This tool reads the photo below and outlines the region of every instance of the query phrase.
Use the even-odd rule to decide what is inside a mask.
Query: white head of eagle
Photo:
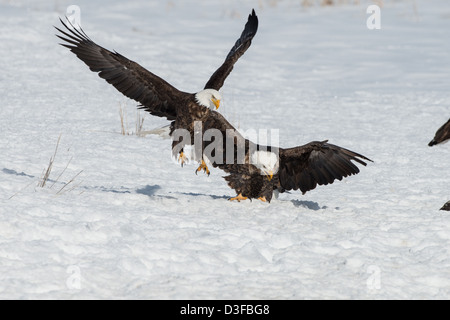
[[[195,98],[197,102],[199,104],[212,110],[214,110],[218,109],[220,105],[220,101],[222,100],[222,96],[220,92],[214,89],[205,89],[195,94]]]
[[[267,176],[270,181],[274,174],[278,172],[279,167],[279,163],[277,154],[269,151],[264,151],[260,150],[254,152],[251,156],[251,163],[259,169],[261,173]]]

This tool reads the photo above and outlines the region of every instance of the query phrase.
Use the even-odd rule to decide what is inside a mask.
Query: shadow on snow
[[[327,207],[323,207],[321,208],[317,202],[309,201],[291,200],[291,201],[296,208],[302,207],[307,208],[316,211],[321,209],[325,209]]]
[[[30,175],[23,172],[20,172],[20,173],[15,170],[11,169],[3,168],[2,171],[3,173],[12,175],[23,176],[31,178],[35,178],[35,176]]]

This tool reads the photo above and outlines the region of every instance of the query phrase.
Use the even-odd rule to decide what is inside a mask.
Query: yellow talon
[[[258,200],[260,200],[264,202],[268,202],[267,201],[265,197],[264,195],[263,197],[259,197]]]
[[[187,161],[188,160],[183,151],[181,151],[179,155],[178,162],[180,162],[182,167],[183,167],[183,166]]]
[[[209,176],[210,174],[210,172],[205,162],[204,161],[203,159],[200,165],[197,169],[195,173],[198,174],[196,173],[202,170]]]
[[[229,199],[229,201],[232,201],[237,200],[239,203],[241,200],[245,200],[249,199],[247,197],[243,197],[241,193],[239,194],[235,197]]]

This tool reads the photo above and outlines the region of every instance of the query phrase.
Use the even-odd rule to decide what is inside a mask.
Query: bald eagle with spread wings
[[[188,93],[179,90],[161,78],[129,59],[115,51],[113,52],[98,45],[89,38],[80,26],[74,26],[68,19],[66,24],[60,19],[66,31],[55,27],[61,34],[56,36],[65,41],[61,45],[68,48],[94,72],[111,84],[124,95],[140,103],[140,108],[158,117],[164,117],[171,121],[170,130],[170,136],[176,129],[184,129],[189,131],[192,141],[173,142],[173,150],[181,144],[193,144],[194,126],[195,121],[205,121],[209,116],[212,110],[218,109],[222,98],[219,90],[232,70],[235,63],[249,48],[258,28],[258,19],[253,9],[245,25],[244,29],[220,67],[215,71],[207,82],[203,90],[196,93]],[[181,147],[179,155],[182,166],[187,159]],[[203,170],[209,172],[203,160],[197,171]]]
[[[283,192],[293,190],[299,190],[304,194],[308,191],[315,189],[318,185],[326,185],[361,172],[355,162],[365,166],[370,159],[360,154],[324,141],[314,141],[301,146],[287,148],[259,145],[245,138],[219,113],[214,111],[204,124],[203,130],[204,134],[209,130],[215,130],[218,134],[212,135],[215,139],[205,139],[203,147],[204,155],[214,167],[219,168],[230,175],[224,177],[230,187],[236,191],[237,196],[229,199],[238,201],[255,198],[267,202],[271,201],[274,192]]]

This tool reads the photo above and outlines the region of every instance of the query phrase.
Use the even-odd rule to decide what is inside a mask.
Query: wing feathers
[[[442,210],[450,211],[450,201],[448,201],[448,202],[444,204],[442,208],[439,209]]]
[[[94,72],[98,72],[98,75],[112,85],[124,95],[141,103],[143,109],[154,115],[165,117],[170,120],[176,119],[177,108],[184,100],[192,95],[178,90],[162,79],[117,52],[112,52],[98,45],[91,40],[81,28],[75,27],[68,21],[68,25],[59,19],[66,30],[55,27],[60,33],[57,37],[66,42],[60,44],[69,49]]]
[[[226,60],[228,59],[232,59],[234,54],[236,54],[239,50],[243,51],[247,50],[251,43],[250,43],[257,31],[258,25],[258,19],[255,13],[254,9],[252,9],[252,13],[248,16],[248,20],[240,37],[236,42],[232,49],[230,51],[226,58]]]
[[[258,19],[253,8],[251,15],[249,15],[248,20],[240,37],[236,42],[228,54],[225,60],[222,65],[218,68],[210,78],[206,84],[205,89],[209,88],[219,90],[223,85],[225,80],[231,72],[236,62],[246,51],[250,46],[251,42],[257,31],[258,25]]]
[[[435,134],[434,138],[429,142],[428,146],[432,146],[437,144],[442,143],[450,139],[450,118],[446,123],[439,128]]]
[[[341,180],[345,177],[359,173],[359,168],[351,161],[354,161],[365,166],[367,163],[363,160],[372,161],[364,156],[349,150],[327,143],[327,141],[321,142],[312,142],[306,145],[298,147],[286,149],[280,149],[279,187],[288,190],[295,190],[299,189],[304,193],[315,188],[318,185],[325,185],[333,183],[336,180]]]

